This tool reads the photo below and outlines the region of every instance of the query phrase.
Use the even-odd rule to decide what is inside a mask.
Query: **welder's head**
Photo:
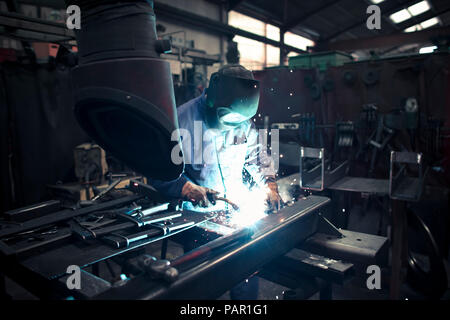
[[[223,66],[218,72],[212,74],[208,88],[206,92],[206,102],[207,106],[206,113],[206,119],[209,127],[225,131],[237,127],[254,116],[257,112],[259,100],[259,81],[254,79],[252,72],[237,64]]]

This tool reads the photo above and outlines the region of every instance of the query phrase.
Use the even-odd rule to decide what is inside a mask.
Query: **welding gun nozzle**
[[[238,209],[239,211],[239,206],[233,202],[226,198],[222,197],[216,197],[215,199],[219,201],[223,201],[227,203],[232,206],[233,209],[237,211]]]

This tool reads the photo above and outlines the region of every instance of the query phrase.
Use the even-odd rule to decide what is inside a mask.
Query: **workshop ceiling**
[[[422,1],[423,0],[385,0],[377,4],[381,10],[382,17],[381,30],[369,30],[366,26],[367,15],[366,10],[369,5],[373,4],[371,0],[360,1],[348,0],[282,0],[278,1],[268,0],[210,0],[213,2],[226,4],[228,8],[286,29],[290,31],[307,37],[315,41],[332,42],[342,40],[348,40],[371,37],[377,35],[387,35],[401,31],[434,17],[438,17],[442,26],[450,26],[450,0],[428,0],[430,9],[418,15],[396,24],[388,17],[394,13]],[[397,53],[415,49],[414,45],[389,48],[384,48],[381,52]]]
[[[435,17],[439,18],[441,27],[450,25],[450,0],[427,0],[430,8],[424,12],[399,23],[395,23],[388,17],[394,13],[418,3],[424,0],[365,0],[281,0],[277,1],[271,0],[206,0],[213,3],[221,4],[229,10],[234,10],[311,39],[318,43],[330,43],[342,40],[353,40],[380,35],[388,35],[399,32]],[[365,9],[376,1],[381,10],[382,18],[380,30],[369,30],[366,26],[367,15]],[[380,54],[392,54],[404,52],[417,51],[417,45],[408,44],[394,47],[383,48],[375,51]],[[19,0],[18,3],[38,4],[42,6],[57,7],[64,7],[64,0]],[[170,4],[170,1],[160,0],[155,0],[155,2]],[[368,54],[368,50],[355,52],[359,53]]]

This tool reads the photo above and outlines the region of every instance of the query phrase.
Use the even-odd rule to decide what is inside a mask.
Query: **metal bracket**
[[[423,175],[422,161],[423,163],[423,157],[422,153],[406,152],[401,152],[391,151],[390,162],[389,194],[391,199],[409,201],[416,201],[420,200],[422,194],[424,181],[427,171]],[[406,165],[413,165],[417,167],[418,173],[416,177],[406,176]],[[400,164],[401,168],[396,172],[396,164]]]
[[[300,154],[300,187],[303,189],[321,191],[346,175],[349,163],[348,160],[344,161],[335,168],[331,170],[326,170],[325,167],[327,161],[325,159],[325,148],[317,148],[301,147]],[[304,159],[306,158],[320,159],[320,164],[309,170],[304,170]]]
[[[343,237],[343,235],[339,230],[339,229],[334,226],[331,222],[320,213],[318,213],[319,217],[319,219],[318,232],[334,236],[341,238]]]

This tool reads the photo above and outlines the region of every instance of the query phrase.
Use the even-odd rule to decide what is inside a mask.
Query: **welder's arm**
[[[279,196],[278,186],[276,182],[268,182],[267,185],[268,189],[267,199],[269,202],[272,209],[279,210],[281,207],[282,200],[280,194]]]
[[[199,205],[202,207],[207,207],[215,204],[215,197],[218,193],[218,192],[209,188],[203,187],[195,184],[189,181],[187,181],[184,185],[181,192],[183,199],[192,202],[194,206]]]
[[[184,200],[192,202],[194,206],[198,205],[202,207],[207,207],[215,204],[214,198],[218,193],[217,191],[197,185],[188,180],[183,174],[178,180],[168,181],[170,182],[153,179],[148,178],[148,184],[152,185],[156,189],[162,194],[167,197]]]
[[[188,182],[188,179],[182,174],[178,179],[171,181],[165,181],[149,178],[148,179],[148,183],[156,189],[162,194],[167,197],[172,198],[179,199],[183,198],[182,193],[183,186]]]

